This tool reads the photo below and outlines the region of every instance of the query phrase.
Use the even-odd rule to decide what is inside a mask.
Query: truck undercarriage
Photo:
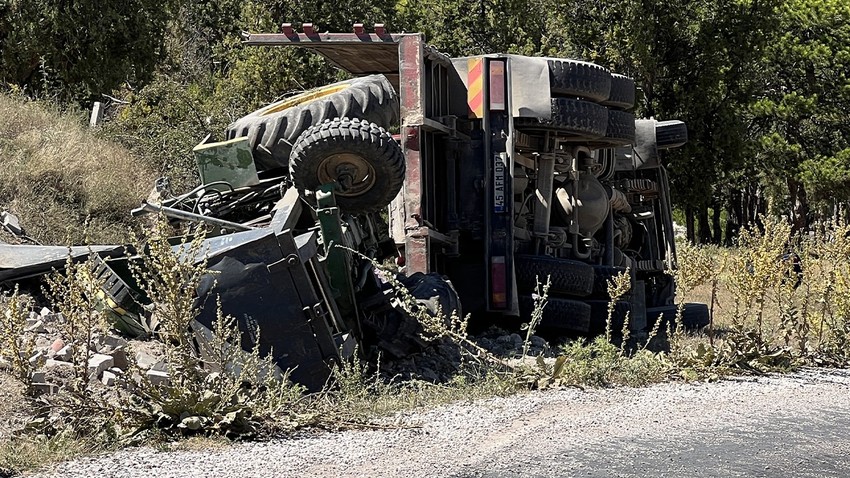
[[[297,46],[315,51],[355,78],[279,101],[236,121],[228,129],[226,142],[200,144],[195,151],[203,184],[183,195],[169,195],[166,182],[158,183],[161,200],[146,202],[134,214],[158,212],[178,222],[201,223],[208,231],[206,263],[212,272],[197,291],[198,329],[211,329],[218,297],[224,313],[236,317],[243,332],[243,348],[272,352],[281,369],[293,369],[292,378],[312,389],[321,388],[339,357],[353,353],[356,344],[378,347],[399,357],[415,348],[420,330],[392,305],[393,287],[374,270],[391,261],[399,265],[403,285],[434,312],[471,314],[472,321],[484,325],[498,321],[527,322],[539,283],[550,283],[540,331],[553,336],[592,336],[605,332],[609,306],[608,280],[620,273],[630,274],[631,290],[616,303],[611,329],[618,332],[626,324],[636,338],[660,319],[675,317],[675,245],[667,174],[659,155],[688,141],[683,122],[634,118],[635,88],[633,80],[593,64],[575,60],[496,54],[450,59],[427,45],[422,34],[390,34],[379,24],[371,34],[358,24],[352,33],[319,33],[306,23],[301,34],[285,23],[281,34],[245,34],[246,46]],[[141,300],[120,263],[128,258],[101,258],[105,289],[129,318],[114,317],[130,333],[153,332],[133,329],[145,310],[125,303]],[[703,304],[685,304],[684,326],[701,327],[708,323],[708,310]],[[248,332],[260,328],[258,340]]]

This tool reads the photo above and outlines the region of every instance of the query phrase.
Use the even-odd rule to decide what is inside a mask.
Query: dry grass
[[[4,167],[0,169],[0,206],[17,215],[30,236],[43,243],[53,244],[82,243],[85,239],[82,224],[89,218],[89,234],[92,242],[105,243],[125,242],[130,218],[129,212],[148,194],[155,175],[124,148],[114,143],[98,138],[80,122],[80,118],[57,111],[53,106],[0,94],[0,154]]]

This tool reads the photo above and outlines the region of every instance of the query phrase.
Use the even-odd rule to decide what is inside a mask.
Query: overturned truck
[[[475,324],[527,322],[538,282],[550,282],[549,297],[538,331],[551,336],[590,336],[604,332],[608,315],[608,279],[628,270],[631,290],[615,304],[612,330],[622,330],[627,316],[632,336],[641,336],[659,320],[674,318],[675,249],[668,181],[661,154],[688,141],[684,122],[634,118],[635,86],[632,79],[585,61],[496,54],[451,59],[426,44],[422,34],[389,34],[380,24],[371,32],[356,24],[353,33],[318,33],[307,23],[299,33],[286,23],[281,34],[245,34],[245,45],[305,47],[323,56],[354,78],[278,101],[230,124],[225,142],[199,144],[195,152],[203,185],[180,196],[169,196],[162,186],[163,200],[144,204],[136,213],[157,211],[178,221],[206,222],[214,232],[207,240],[208,266],[215,274],[198,290],[199,324],[210,329],[215,316],[214,297],[220,296],[223,311],[239,319],[246,350],[258,339],[262,352],[272,351],[280,368],[294,370],[292,378],[312,388],[322,387],[334,363],[357,345],[380,347],[396,356],[411,352],[417,332],[392,305],[392,287],[375,274],[376,264],[393,261],[400,267],[402,283],[426,304],[469,314]],[[708,324],[708,309],[702,304],[685,304],[683,318],[686,327],[700,327]],[[115,264],[106,277],[112,296],[132,287]],[[249,332],[259,327],[259,339]]]

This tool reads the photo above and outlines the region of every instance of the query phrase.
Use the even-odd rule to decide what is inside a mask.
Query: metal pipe
[[[242,231],[252,230],[256,228],[216,218],[200,215],[177,209],[153,204],[143,201],[141,209],[151,212],[161,213],[168,217],[185,220],[194,221],[198,221],[207,223],[221,227]]]
[[[543,253],[546,245],[549,232],[550,219],[552,210],[551,206],[554,181],[554,172],[555,158],[553,154],[546,154],[538,157],[538,168],[535,195],[536,203],[534,213],[534,217],[533,232],[536,237],[535,241],[537,250],[536,253]]]

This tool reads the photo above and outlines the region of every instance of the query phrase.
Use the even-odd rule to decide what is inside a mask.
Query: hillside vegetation
[[[153,184],[154,173],[121,145],[98,137],[90,130],[83,127],[79,117],[69,113],[60,113],[55,107],[17,97],[0,95],[0,156],[3,166],[0,170],[0,207],[14,212],[30,237],[40,242],[50,244],[84,243],[84,225],[87,219],[89,240],[96,243],[120,243],[126,240],[131,220],[129,211],[145,197]]]
[[[673,196],[692,241],[731,244],[741,228],[759,220],[759,214],[784,215],[801,231],[820,219],[838,218],[850,197],[850,124],[845,117],[850,108],[850,4],[845,0],[721,0],[665,1],[579,0],[565,3],[548,0],[368,0],[356,2],[293,2],[286,0],[135,0],[105,4],[88,0],[69,2],[8,0],[0,3],[0,85],[64,105],[90,107],[93,101],[107,101],[110,134],[171,179],[175,190],[193,182],[194,170],[186,152],[209,132],[219,139],[226,123],[290,93],[331,82],[343,75],[322,59],[299,49],[242,47],[239,31],[278,32],[282,22],[312,22],[319,31],[351,31],[353,22],[384,23],[391,32],[424,32],[429,43],[451,56],[498,52],[578,58],[591,61],[635,78],[639,92],[636,113],[640,116],[682,120],[688,123],[690,143],[667,155]]]

